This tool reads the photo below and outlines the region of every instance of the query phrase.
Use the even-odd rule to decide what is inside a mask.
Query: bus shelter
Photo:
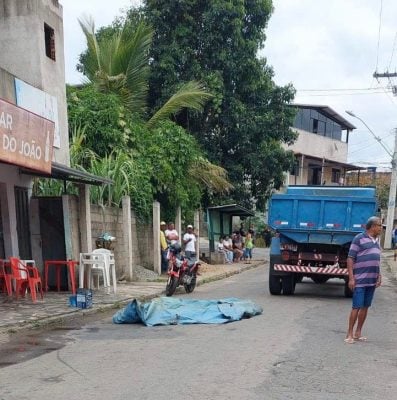
[[[230,205],[225,205],[209,207],[207,209],[207,224],[208,228],[209,248],[210,258],[211,256],[211,252],[215,252],[215,240],[218,241],[220,236],[226,235],[230,235],[232,232],[232,223],[233,217],[242,217],[246,218],[255,216],[254,212],[247,209],[237,204],[228,204]]]

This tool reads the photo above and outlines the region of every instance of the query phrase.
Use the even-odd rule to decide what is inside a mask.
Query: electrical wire
[[[373,91],[375,92],[362,93],[356,92],[358,93],[338,93],[318,94],[304,94],[305,97],[316,97],[335,96],[347,96],[362,95],[366,95],[381,94],[390,93],[386,91]],[[299,94],[299,91],[297,91],[297,94]]]
[[[374,144],[373,143],[369,143],[369,144],[359,148],[352,151],[348,151],[348,154],[351,155],[362,151],[368,148],[373,147]],[[380,141],[383,141],[388,138],[392,136],[394,137],[394,133],[390,134],[386,135],[388,136],[379,137]],[[360,145],[363,143],[357,143]],[[349,143],[349,147],[351,146]]]
[[[397,41],[397,32],[396,32],[393,43],[393,46],[391,55],[388,67],[388,70],[390,70],[390,68],[394,55],[396,47]]]
[[[378,87],[376,88],[370,87],[366,88],[340,88],[320,89],[297,89],[297,91],[304,92],[328,92],[337,91],[370,91],[382,89],[388,89],[388,87]]]
[[[379,20],[378,37],[377,46],[376,65],[375,70],[376,72],[378,68],[379,54],[380,40],[382,21],[382,14],[383,4],[383,0],[380,0],[380,7]]]

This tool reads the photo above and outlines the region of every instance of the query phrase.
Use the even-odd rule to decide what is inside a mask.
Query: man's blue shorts
[[[375,290],[375,286],[369,286],[365,287],[356,287],[353,292],[352,307],[353,309],[366,308],[370,307],[371,306]]]

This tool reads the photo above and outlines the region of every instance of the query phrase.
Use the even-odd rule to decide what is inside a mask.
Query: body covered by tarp
[[[118,311],[113,317],[113,322],[117,324],[130,323],[142,323],[148,326],[163,325],[188,324],[217,324],[230,322],[252,317],[262,313],[262,308],[249,300],[244,300],[236,298],[230,298],[211,300],[182,299],[177,298],[162,297],[143,303],[135,299],[124,308]]]

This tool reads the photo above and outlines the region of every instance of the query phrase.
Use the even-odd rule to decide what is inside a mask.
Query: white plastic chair
[[[107,288],[107,292],[109,293],[110,284],[109,275],[109,267],[108,258],[105,254],[97,253],[91,252],[93,253],[80,253],[79,281],[79,287],[82,288],[84,284],[84,272],[87,271],[87,284],[88,288],[91,288],[92,275],[97,275],[97,286],[99,289],[99,276],[102,272],[103,277],[104,287]]]
[[[115,260],[114,255],[110,250],[102,248],[98,248],[98,249],[93,250],[93,254],[100,254],[104,256],[105,258],[105,266],[108,282],[108,287],[110,287],[110,277],[112,278],[113,288],[114,293],[118,292],[117,291],[117,281],[116,277]]]

